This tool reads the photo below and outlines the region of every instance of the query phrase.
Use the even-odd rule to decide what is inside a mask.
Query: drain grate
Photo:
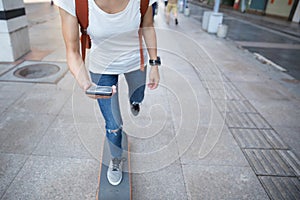
[[[34,64],[30,65],[27,65],[18,69],[13,74],[19,78],[31,79],[42,78],[53,75],[53,74],[57,73],[60,69],[58,66],[51,64]]]

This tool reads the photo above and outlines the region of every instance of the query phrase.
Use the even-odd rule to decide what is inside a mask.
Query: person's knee
[[[107,129],[107,133],[112,134],[118,134],[120,131],[121,133],[122,127],[120,127],[116,129]]]
[[[111,133],[115,133],[119,131],[121,129],[119,128],[120,129],[110,130]]]

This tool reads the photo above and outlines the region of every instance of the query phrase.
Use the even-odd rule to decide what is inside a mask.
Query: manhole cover
[[[57,66],[52,64],[33,64],[31,65],[27,65],[18,69],[14,72],[14,75],[20,78],[29,79],[34,79],[46,77],[54,74],[58,72],[61,69]]]

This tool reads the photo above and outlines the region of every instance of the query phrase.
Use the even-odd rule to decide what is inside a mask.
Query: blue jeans
[[[118,79],[119,75],[97,74],[90,72],[92,81],[96,84],[100,86],[110,86],[114,85],[117,86],[117,93],[110,98],[106,99],[97,99],[102,114],[105,120],[106,136],[109,142],[110,151],[113,158],[122,158],[122,127],[123,123],[120,110],[118,94]],[[129,103],[140,103],[144,100],[144,95],[146,79],[146,67],[144,71],[138,70],[124,74],[129,90]]]

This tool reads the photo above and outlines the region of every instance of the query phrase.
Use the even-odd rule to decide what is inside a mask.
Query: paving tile
[[[265,188],[270,198],[270,199],[274,200],[285,199],[295,200],[300,199],[300,180],[296,178],[292,177],[281,177],[263,176],[259,176],[260,181],[261,181]]]
[[[245,149],[251,148],[268,149],[273,148],[265,137],[260,130],[256,129],[230,129],[231,132],[241,148]]]
[[[177,100],[173,94],[172,96],[168,94],[168,96],[170,99],[169,103],[168,108],[164,108],[165,112],[163,112],[167,115],[161,119],[165,120],[171,117],[167,117],[167,116],[171,116],[175,127],[175,129],[182,128],[194,128],[196,129],[199,122],[202,118],[200,117],[203,112],[201,112],[201,108],[198,104],[198,99],[196,98],[189,98],[189,96],[177,96]],[[166,111],[170,110],[170,112],[166,112]]]
[[[188,165],[183,165],[183,169],[185,181],[189,197],[189,199],[243,199],[247,200],[254,199],[266,200],[269,199],[266,193],[255,175],[250,167],[217,166]]]
[[[247,113],[255,113],[257,112],[253,106],[249,103],[250,102],[246,100],[244,101],[228,101],[227,104],[228,108],[228,112],[232,112]]]
[[[70,92],[55,90],[57,89],[50,85],[46,86],[45,84],[43,88],[41,87],[33,88],[19,99],[19,100],[15,102],[13,106],[9,111],[12,112],[35,113],[36,114],[50,114],[54,115],[58,114],[69,97],[70,97],[71,93]]]
[[[247,113],[247,117],[248,115],[249,117],[255,125],[257,127],[255,128],[264,129],[270,129],[271,127],[267,121],[259,114],[255,113]]]
[[[176,139],[177,136],[174,136],[173,129],[167,127],[163,127],[165,128],[150,137],[143,137],[142,133],[132,133],[125,131],[129,137],[130,147],[131,167],[131,171],[135,173],[140,173],[156,171],[169,165],[175,161],[179,159],[178,147]]]
[[[270,103],[271,102],[273,103],[277,101],[282,101],[287,100],[287,97],[279,90],[280,85],[274,81],[271,81],[267,80],[269,81],[259,82],[240,82],[240,83],[236,85],[242,94],[250,101],[258,101],[266,103],[266,102]]]
[[[275,126],[277,127],[273,127],[275,131],[277,136],[281,138],[281,139],[284,144],[282,147],[282,149],[290,149],[295,153],[297,157],[300,157],[300,147],[299,143],[300,139],[300,127],[279,127]],[[281,146],[280,144],[279,147]]]
[[[88,117],[91,121],[95,121],[95,118],[101,117],[100,110],[98,104],[96,100],[91,99],[81,92],[80,92],[76,90],[72,93],[70,97],[67,98],[65,103],[59,112],[59,115],[62,115],[67,116],[65,115],[74,116],[75,118]]]
[[[57,158],[40,156],[31,156],[10,186],[2,198],[3,200],[18,199],[72,199],[76,200],[89,199],[95,199],[99,162],[94,160]]]
[[[220,111],[221,112],[226,112],[243,113],[257,113],[257,112],[254,107],[250,104],[250,102],[246,100],[242,101],[236,100],[227,100],[223,101],[219,100],[215,100],[216,105],[217,104]]]
[[[225,112],[229,109],[228,108],[227,109],[229,101],[224,99],[225,100],[216,100],[215,98],[214,102],[216,106],[219,111],[220,112],[224,113]]]
[[[226,91],[222,90],[209,90],[209,95],[210,95],[212,99],[217,100],[228,100]]]
[[[0,63],[0,77],[2,75],[16,66],[16,63]]]
[[[300,176],[300,161],[292,151],[288,151],[280,150],[278,152],[281,156],[291,167],[295,172],[295,173],[299,178]]]
[[[193,66],[198,72],[199,73],[205,75],[221,75],[222,73],[215,65],[214,63],[211,63],[211,60],[207,60],[206,64],[205,62],[204,64],[205,60],[197,60],[190,56],[189,59],[189,60]]]
[[[236,87],[233,82],[229,81],[225,81],[227,82],[224,82],[225,90],[227,91],[232,90],[236,90],[234,91],[239,92],[237,88]]]
[[[243,113],[226,113],[226,117],[225,119],[227,124],[229,128],[256,128],[255,124],[252,121],[247,114]]]
[[[44,136],[34,151],[32,155],[53,156],[60,157],[81,158],[92,159],[95,155],[99,156],[101,147],[100,130],[96,124],[80,123],[75,124],[72,120],[67,117],[59,116],[52,124],[47,130]],[[98,149],[90,149],[93,143],[95,147],[95,143],[98,143]],[[81,128],[85,129],[84,133],[80,132]],[[84,137],[83,141],[81,136]],[[90,128],[93,127],[93,129]]]
[[[287,99],[287,97],[283,98],[285,99],[269,99],[262,101],[251,101],[252,105],[259,110],[259,112],[270,124],[273,127],[277,126],[278,127],[299,127],[300,109],[299,103],[296,103]]]
[[[0,87],[0,92],[1,96],[0,97],[0,113],[4,113],[3,112],[8,110],[10,107],[12,105],[18,100],[23,97],[26,92],[33,87],[34,87],[34,84],[23,84],[17,83],[19,84],[13,83],[1,82]]]
[[[212,126],[216,125],[217,126],[221,126],[225,124],[225,120],[223,115],[217,110],[216,106],[212,105],[210,106],[201,106],[199,109],[199,116],[198,120],[200,125],[207,126]],[[193,117],[191,121],[195,121]],[[184,121],[186,121],[185,119]]]
[[[289,146],[285,144],[285,142],[280,138],[282,137],[277,134],[275,130],[271,129],[262,129],[260,130],[262,133],[266,138],[275,150],[276,149],[289,149]]]
[[[9,107],[17,100],[10,98],[4,98],[0,97],[0,115],[1,115],[6,111],[10,108]]]
[[[25,83],[27,84],[21,83],[5,82],[1,82],[0,86],[1,98],[8,98],[17,99],[21,97],[24,94],[31,90],[32,88],[36,84],[30,83]]]
[[[201,81],[206,82],[204,81],[209,81],[222,82],[229,81],[229,80],[225,75],[221,74],[199,74],[199,77]]]
[[[256,174],[258,175],[262,175],[283,176],[295,176],[295,172],[294,171],[291,167],[280,155],[277,151],[273,150],[265,150],[249,149],[245,149],[244,151],[248,160],[253,168]]]
[[[230,100],[246,100],[244,96],[237,90],[235,89],[227,89],[225,90],[226,94],[226,98]]]
[[[48,128],[54,120],[55,116],[51,115],[46,115],[17,112],[10,112],[1,116],[0,127],[1,127],[0,138],[1,143],[0,144],[0,152],[13,153],[27,154],[31,154],[34,149],[45,133]]]
[[[174,199],[183,200],[188,199],[184,183],[184,178],[182,172],[181,165],[177,163],[168,166],[158,171],[148,173],[144,173],[132,174],[132,199],[139,199],[148,200],[157,199],[176,200]]]
[[[236,166],[249,166],[249,165],[242,152],[227,128],[226,127],[218,126],[202,127],[200,126],[198,131],[197,131],[196,135],[193,135],[193,132],[187,132],[185,137],[185,134],[177,138],[179,147],[179,152],[181,156],[181,162],[184,164],[195,164],[207,166],[209,165]]]
[[[73,92],[74,88],[79,87],[75,79],[71,73],[71,72],[68,71],[64,76],[57,84],[57,86],[56,84],[57,89],[68,90],[72,90]]]
[[[226,90],[225,86],[226,84],[225,82],[207,81],[203,81],[202,83],[205,88],[209,90]]]
[[[16,154],[12,154],[0,153],[0,197],[2,197],[9,186],[10,184],[17,175],[19,171],[23,166],[28,156],[24,155]]]

